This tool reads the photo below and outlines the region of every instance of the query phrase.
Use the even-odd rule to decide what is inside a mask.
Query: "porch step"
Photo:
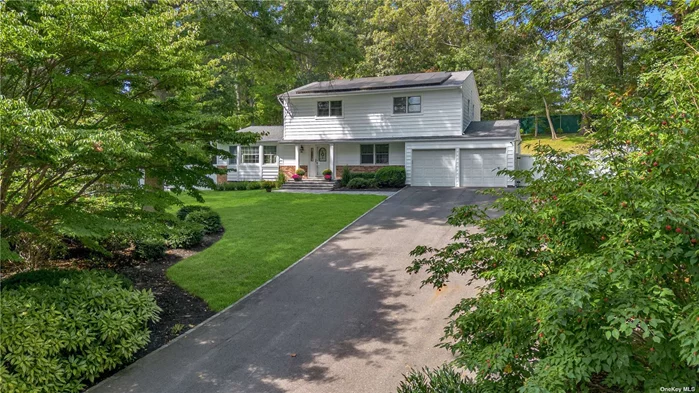
[[[330,190],[334,188],[334,183],[326,180],[320,179],[304,179],[301,181],[293,181],[295,180],[287,181],[281,188],[284,190]]]

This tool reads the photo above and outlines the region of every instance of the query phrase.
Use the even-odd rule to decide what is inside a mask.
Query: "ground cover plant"
[[[274,276],[317,246],[353,220],[384,199],[384,196],[366,195],[300,194],[292,193],[270,193],[254,191],[232,193],[204,192],[205,204],[221,215],[221,221],[225,229],[223,236],[217,243],[197,254],[180,262],[168,269],[167,276],[183,288],[206,301],[213,310],[220,310],[234,302]],[[302,222],[314,223],[300,230],[298,224]],[[184,199],[187,204],[194,202],[190,199]]]
[[[112,273],[92,271],[54,271],[32,272],[18,275],[1,284],[0,297],[0,309],[2,316],[2,334],[0,338],[0,379],[3,392],[79,392],[102,373],[129,361],[136,352],[148,343],[149,337],[148,323],[157,320],[159,309],[150,291],[140,291],[132,289],[128,281]]]

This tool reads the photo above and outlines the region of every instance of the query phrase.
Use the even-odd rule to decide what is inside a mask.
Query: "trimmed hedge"
[[[178,210],[176,214],[177,218],[181,220],[185,220],[185,219],[189,213],[191,213],[195,211],[200,211],[204,210],[209,211],[213,211],[209,206],[199,205],[185,205]]]
[[[186,217],[185,222],[190,222],[197,223],[203,225],[204,229],[204,233],[208,234],[213,233],[220,232],[223,228],[220,215],[214,211],[200,210],[201,211],[192,212]]]
[[[262,188],[262,182],[258,181],[240,181],[236,182],[229,182],[218,184],[216,188],[217,191],[234,191],[253,190]]]
[[[189,222],[185,221],[176,223],[174,227],[172,227],[167,235],[166,245],[170,248],[179,248],[188,249],[193,248],[201,244],[202,242],[205,231],[204,225],[194,222]]]
[[[29,285],[9,286],[5,284],[0,292],[0,310],[3,320],[0,338],[0,375],[4,392],[79,392],[85,388],[85,381],[90,381],[130,360],[135,352],[144,347],[149,341],[150,332],[147,327],[148,323],[157,320],[160,311],[151,292],[131,289],[120,277],[105,272],[85,271],[62,273],[49,271],[32,273],[15,279],[15,283],[22,282]],[[27,284],[38,277],[42,278],[32,284]]]
[[[347,185],[348,188],[353,189],[361,189],[372,188],[375,186],[374,181],[361,178],[353,178]]]
[[[388,187],[397,188],[405,186],[406,178],[406,172],[404,167],[383,167],[378,170],[375,175],[375,179],[378,187]]]
[[[162,237],[153,235],[145,236],[134,241],[134,249],[133,256],[139,259],[150,261],[161,259],[165,256],[165,252],[167,248],[166,240]]]

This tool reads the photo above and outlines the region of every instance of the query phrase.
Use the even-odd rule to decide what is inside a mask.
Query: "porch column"
[[[298,170],[300,166],[300,145],[296,144],[298,145],[295,145],[295,159],[296,165],[295,170]]]
[[[332,180],[336,179],[336,172],[334,156],[334,144],[330,142],[329,147],[329,161],[330,169],[332,172]]]
[[[236,147],[237,151],[236,156],[236,163],[235,161],[236,169],[235,176],[236,180],[240,180],[240,163],[242,162],[241,153],[242,152],[241,145],[237,145]]]
[[[263,180],[263,173],[264,153],[264,147],[265,146],[261,145],[259,147],[259,174],[260,180]]]

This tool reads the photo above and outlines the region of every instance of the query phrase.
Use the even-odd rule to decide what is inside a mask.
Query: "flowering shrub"
[[[301,179],[301,175],[295,174],[291,177],[295,180],[299,180]]]
[[[333,175],[327,174],[323,177],[327,180],[331,180],[332,176]]]
[[[327,176],[328,175],[332,175],[332,170],[328,169],[326,169],[322,171],[322,174]]]

